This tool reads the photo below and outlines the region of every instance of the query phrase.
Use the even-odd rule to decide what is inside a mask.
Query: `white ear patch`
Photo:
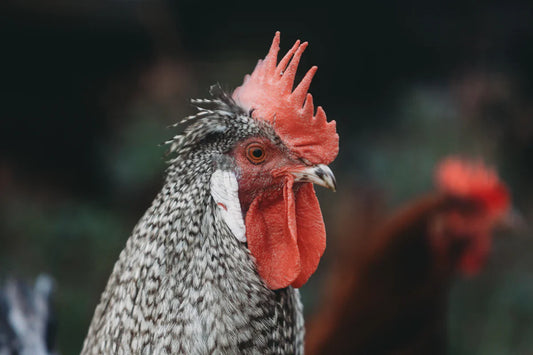
[[[212,197],[217,204],[222,217],[229,228],[237,239],[241,242],[246,242],[246,231],[239,199],[238,194],[238,183],[235,174],[227,170],[216,170],[211,177],[210,185]]]

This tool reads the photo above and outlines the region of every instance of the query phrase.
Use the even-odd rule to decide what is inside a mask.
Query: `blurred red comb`
[[[496,171],[486,166],[480,161],[472,162],[466,161],[456,157],[449,157],[440,162],[436,170],[436,181],[439,188],[444,191],[452,195],[460,197],[472,197],[477,199],[482,202],[492,216],[500,216],[509,208],[510,200],[509,192],[506,186],[499,178]]]
[[[270,50],[264,60],[260,60],[251,75],[246,75],[243,84],[235,90],[232,96],[238,104],[248,111],[253,110],[253,118],[261,119],[271,123],[279,136],[287,146],[301,156],[314,164],[328,164],[333,161],[338,153],[338,138],[335,121],[328,122],[324,111],[319,105],[315,116],[312,96],[307,92],[317,68],[313,66],[293,91],[294,81],[301,55],[307,46],[307,42],[302,43],[298,40],[282,59],[277,63],[280,39],[280,33],[276,31]]]

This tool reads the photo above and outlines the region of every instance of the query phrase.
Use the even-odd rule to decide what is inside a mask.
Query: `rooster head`
[[[435,176],[437,185],[441,192],[448,196],[450,202],[433,227],[432,244],[439,252],[455,253],[457,269],[465,275],[474,275],[479,272],[484,265],[490,250],[492,238],[492,231],[497,224],[503,220],[509,210],[510,200],[510,195],[506,186],[499,178],[496,172],[479,161],[472,162],[452,157],[443,160],[437,167]]]
[[[260,60],[252,74],[246,76],[243,84],[229,96],[217,86],[210,88],[213,99],[193,100],[200,112],[180,122],[191,122],[182,134],[169,141],[171,153],[177,154],[168,171],[169,178],[185,178],[177,172],[194,172],[192,179],[197,180],[210,175],[210,191],[216,214],[222,218],[233,236],[246,245],[254,258],[257,272],[269,289],[302,286],[314,272],[325,249],[326,241],[325,227],[313,183],[335,190],[336,184],[334,176],[328,165],[335,159],[339,148],[335,121],[328,122],[322,107],[314,108],[312,96],[307,92],[317,68],[311,68],[297,86],[293,88],[298,63],[307,43],[297,42],[278,63],[280,35],[278,31],[266,59]]]
[[[260,60],[252,74],[246,76],[243,84],[234,91],[232,96],[236,103],[245,110],[255,119],[265,123],[272,128],[279,140],[275,141],[264,137],[251,137],[239,143],[232,152],[239,170],[239,197],[245,217],[246,233],[249,250],[255,258],[259,275],[272,290],[290,286],[301,287],[316,269],[326,246],[325,228],[318,201],[315,194],[313,183],[335,190],[335,177],[327,165],[334,160],[338,152],[338,138],[334,121],[328,122],[322,108],[318,107],[315,114],[312,96],[307,92],[317,68],[313,66],[293,90],[294,81],[300,58],[307,45],[298,41],[278,63],[280,35],[277,31],[270,49],[264,60]]]
[[[324,223],[312,183],[335,190],[335,177],[327,165],[334,160],[338,152],[338,138],[335,121],[328,122],[324,110],[320,107],[315,111],[311,94],[307,92],[317,68],[313,66],[293,90],[294,81],[300,58],[307,45],[298,41],[278,63],[280,35],[277,31],[270,49],[264,60],[260,60],[252,74],[246,76],[243,84],[234,91],[233,98],[239,106],[250,112],[251,116],[270,125],[280,140],[279,144],[268,139],[253,137],[240,143],[233,152],[236,161],[241,173],[239,183],[239,197],[244,211],[248,246],[256,261],[259,274],[271,289],[276,289],[290,286],[301,287],[316,269],[326,244]]]

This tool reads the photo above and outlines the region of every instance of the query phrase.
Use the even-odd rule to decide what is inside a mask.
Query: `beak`
[[[289,172],[295,177],[295,182],[309,182],[331,189],[332,191],[336,191],[336,182],[334,174],[328,166],[323,164],[319,164],[317,165],[311,166]]]

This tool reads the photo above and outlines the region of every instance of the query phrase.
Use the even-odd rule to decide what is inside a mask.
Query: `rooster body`
[[[306,92],[316,68],[311,69],[292,95],[291,90],[298,61],[306,45],[297,43],[277,66],[276,58],[279,47],[278,32],[267,58],[231,97],[214,86],[211,100],[195,100],[200,112],[181,122],[188,125],[184,132],[169,141],[171,158],[163,188],[135,228],[116,264],[96,310],[81,354],[237,354],[302,354],[304,333],[303,311],[297,288],[307,281],[316,268],[325,247],[325,230],[312,182],[335,189],[334,177],[326,165],[337,155],[338,143],[334,122],[327,122],[321,108],[314,117],[311,97]],[[326,151],[323,142],[329,142],[334,151]],[[281,87],[262,87],[266,83]],[[328,135],[317,138],[316,133]]]
[[[330,306],[321,310],[312,321],[307,336],[307,353],[314,355],[327,354],[447,354],[447,314],[448,294],[451,284],[458,273],[471,277],[481,271],[488,257],[494,228],[504,219],[510,205],[510,196],[507,188],[494,171],[480,162],[473,162],[454,157],[443,160],[436,169],[437,190],[411,201],[371,230],[368,239],[350,254],[358,253],[358,258],[345,259],[334,269],[331,283],[327,287],[326,303]]]
[[[226,353],[269,353],[276,354],[301,353],[303,348],[303,327],[302,308],[297,290],[291,287],[274,291],[266,287],[258,275],[247,247],[236,238],[220,216],[219,208],[211,196],[210,179],[215,170],[234,170],[231,161],[219,152],[229,151],[236,141],[251,135],[272,135],[234,106],[223,105],[211,123],[203,122],[191,130],[182,143],[184,147],[169,169],[165,186],[135,228],[116,264],[96,312],[82,354],[117,353],[178,353],[199,354]],[[186,148],[190,142],[218,130],[224,120],[224,127],[234,132],[209,141],[195,149]]]

